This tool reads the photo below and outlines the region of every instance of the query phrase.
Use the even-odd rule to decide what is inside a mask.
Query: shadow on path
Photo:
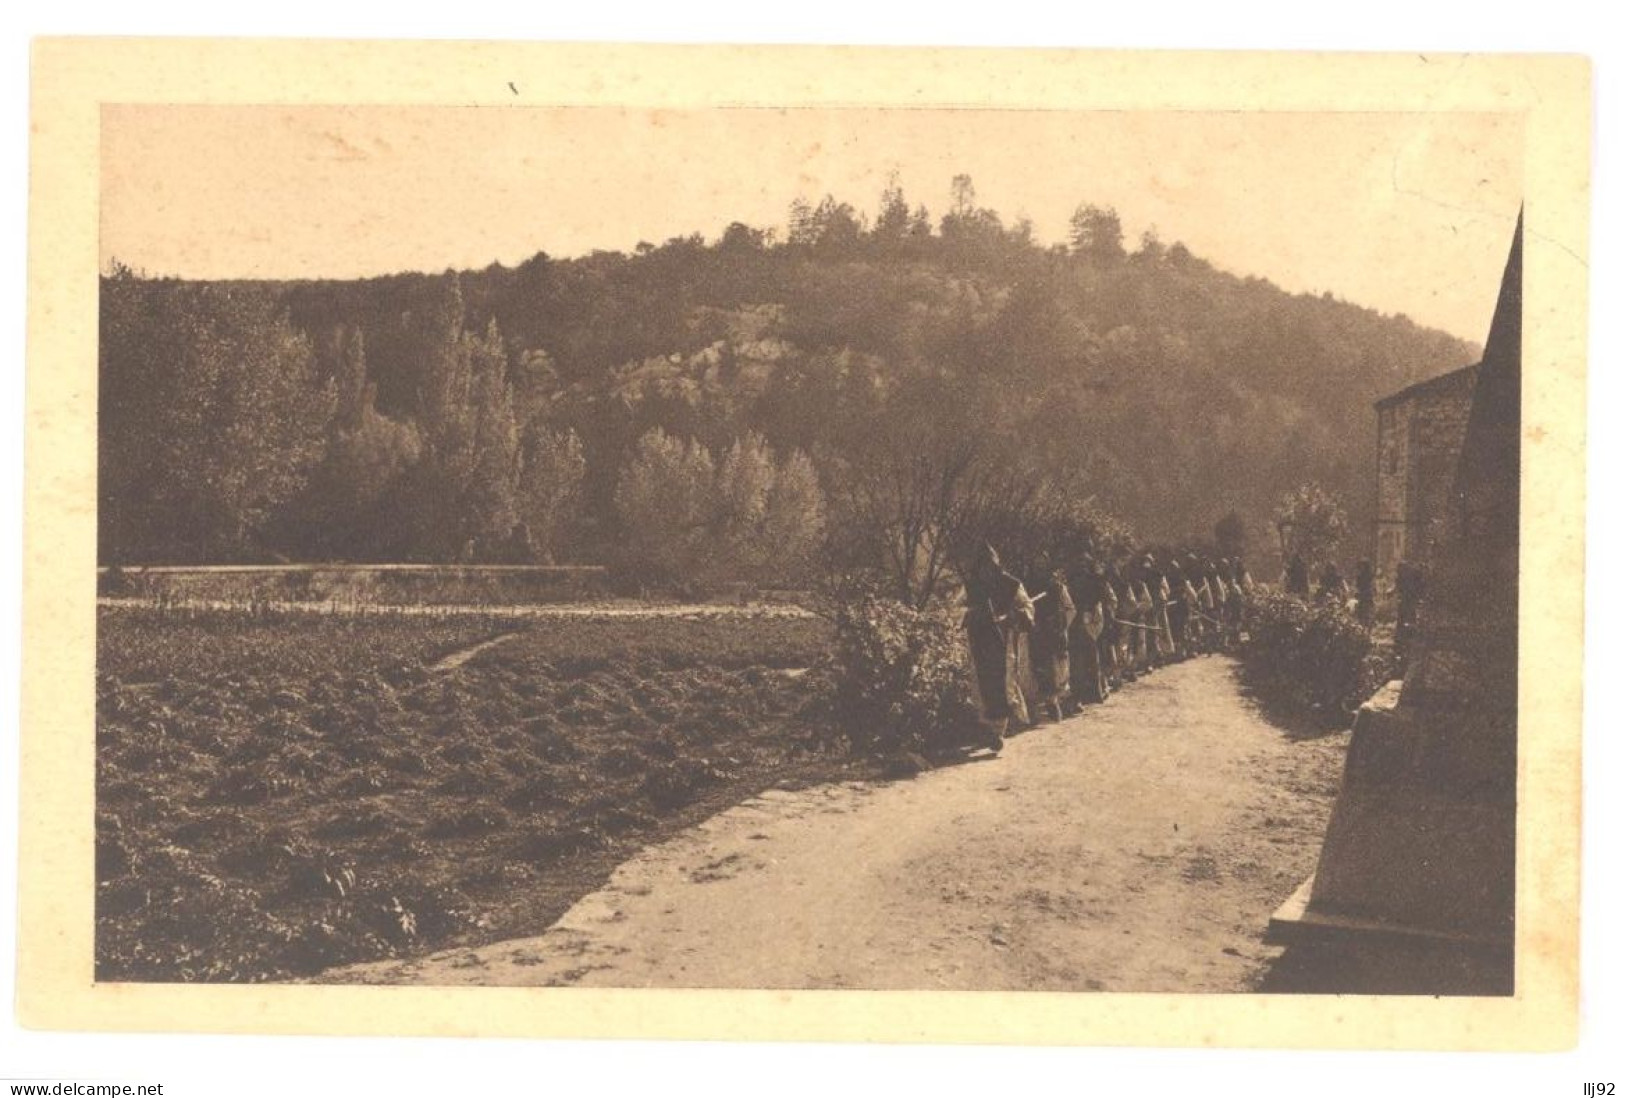
[[[1505,996],[1513,994],[1513,963],[1509,950],[1448,944],[1398,943],[1347,941],[1294,944],[1270,965],[1257,988],[1260,993],[1464,996]]]
[[[1244,700],[1255,708],[1261,718],[1280,729],[1292,742],[1312,740],[1347,732],[1352,726],[1355,714],[1338,710],[1313,708],[1299,701],[1279,696],[1262,687],[1244,664],[1238,661],[1231,671],[1238,691]]]

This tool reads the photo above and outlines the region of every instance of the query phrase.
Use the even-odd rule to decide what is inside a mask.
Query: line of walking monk
[[[1104,702],[1113,691],[1167,664],[1225,649],[1239,643],[1253,582],[1242,560],[1187,552],[1148,553],[1115,558],[1108,563],[1086,553],[1077,567],[1054,570],[1034,584],[1037,594],[1004,568],[995,549],[986,545],[968,572],[964,621],[987,745],[997,751],[1010,727],[1022,728],[1046,718],[1058,720],[1085,705]]]

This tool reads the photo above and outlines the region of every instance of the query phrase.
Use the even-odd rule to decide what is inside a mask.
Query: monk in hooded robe
[[[1174,659],[1182,660],[1190,656],[1189,626],[1191,601],[1195,598],[1178,558],[1170,557],[1164,577],[1169,591],[1166,607]]]
[[[972,567],[966,582],[967,611],[964,620],[983,728],[990,747],[999,749],[1012,719],[1021,727],[1028,723],[1028,710],[1020,685],[1021,662],[1025,639],[1034,625],[1034,605],[1020,581],[1004,569],[991,545],[985,547]]]
[[[1217,650],[1219,638],[1216,631],[1215,600],[1212,582],[1209,575],[1209,565],[1205,560],[1192,557],[1195,562],[1192,580],[1196,598],[1193,608],[1192,616],[1198,627],[1199,647],[1203,653],[1211,653]]]
[[[1133,682],[1137,676],[1135,640],[1139,632],[1136,623],[1137,605],[1131,585],[1123,570],[1115,562],[1108,567],[1107,577],[1114,594],[1114,614],[1117,625],[1115,636],[1115,658],[1121,682]]]
[[[1136,611],[1134,620],[1138,628],[1133,630],[1136,649],[1135,656],[1141,673],[1145,675],[1157,668],[1159,661],[1155,643],[1154,622],[1154,609],[1148,580],[1142,563],[1137,561],[1130,564],[1129,573]]]
[[[1103,647],[1101,641],[1105,628],[1106,609],[1104,575],[1098,562],[1086,557],[1082,566],[1072,572],[1069,584],[1072,599],[1077,610],[1069,636],[1071,659],[1070,669],[1072,701],[1077,706],[1103,702],[1110,692],[1107,669],[1101,658]]]
[[[1230,636],[1227,624],[1229,611],[1228,606],[1230,591],[1222,567],[1222,562],[1209,559],[1206,566],[1208,582],[1213,604],[1208,612],[1213,621],[1214,650],[1224,650],[1230,646]]]
[[[1102,601],[1103,620],[1102,629],[1097,645],[1101,664],[1109,687],[1108,691],[1119,689],[1123,682],[1123,667],[1120,657],[1120,645],[1123,628],[1119,620],[1120,602],[1110,569],[1097,563],[1095,574],[1099,584]]]
[[[1135,613],[1132,619],[1138,627],[1133,630],[1136,663],[1140,674],[1148,674],[1157,668],[1157,654],[1154,643],[1153,620],[1153,609],[1149,587],[1142,562],[1131,561],[1127,570],[1134,601]]]
[[[1036,599],[1035,621],[1031,639],[1031,655],[1037,690],[1034,718],[1041,714],[1057,721],[1063,718],[1062,702],[1071,695],[1071,671],[1070,632],[1078,613],[1063,569],[1054,569],[1043,591]]]
[[[1234,570],[1238,595],[1238,636],[1249,631],[1249,616],[1255,589],[1255,585],[1243,558],[1238,556],[1235,560]]]
[[[1171,592],[1167,577],[1153,554],[1147,554],[1143,566],[1143,574],[1151,609],[1148,624],[1153,628],[1149,636],[1157,665],[1164,665],[1174,661],[1175,653],[1168,607]]]
[[[1221,565],[1221,572],[1227,587],[1226,613],[1225,617],[1228,639],[1232,646],[1240,645],[1245,622],[1245,606],[1247,597],[1240,580],[1240,566],[1238,558],[1231,557],[1224,560]]]

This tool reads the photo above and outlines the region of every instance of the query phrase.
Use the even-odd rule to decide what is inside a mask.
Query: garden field
[[[772,611],[540,620],[318,615],[166,614],[138,608],[102,608],[98,628],[97,791],[97,976],[101,980],[248,981],[296,978],[335,965],[537,933],[635,847],[777,782],[829,778],[856,769],[813,714],[830,627],[820,618]]]

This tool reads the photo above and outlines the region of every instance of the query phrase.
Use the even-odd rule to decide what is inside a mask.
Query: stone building
[[[1413,385],[1376,402],[1378,437],[1377,499],[1374,561],[1379,593],[1391,591],[1400,561],[1408,556],[1418,563],[1428,563],[1440,542],[1479,369],[1476,363]]]

